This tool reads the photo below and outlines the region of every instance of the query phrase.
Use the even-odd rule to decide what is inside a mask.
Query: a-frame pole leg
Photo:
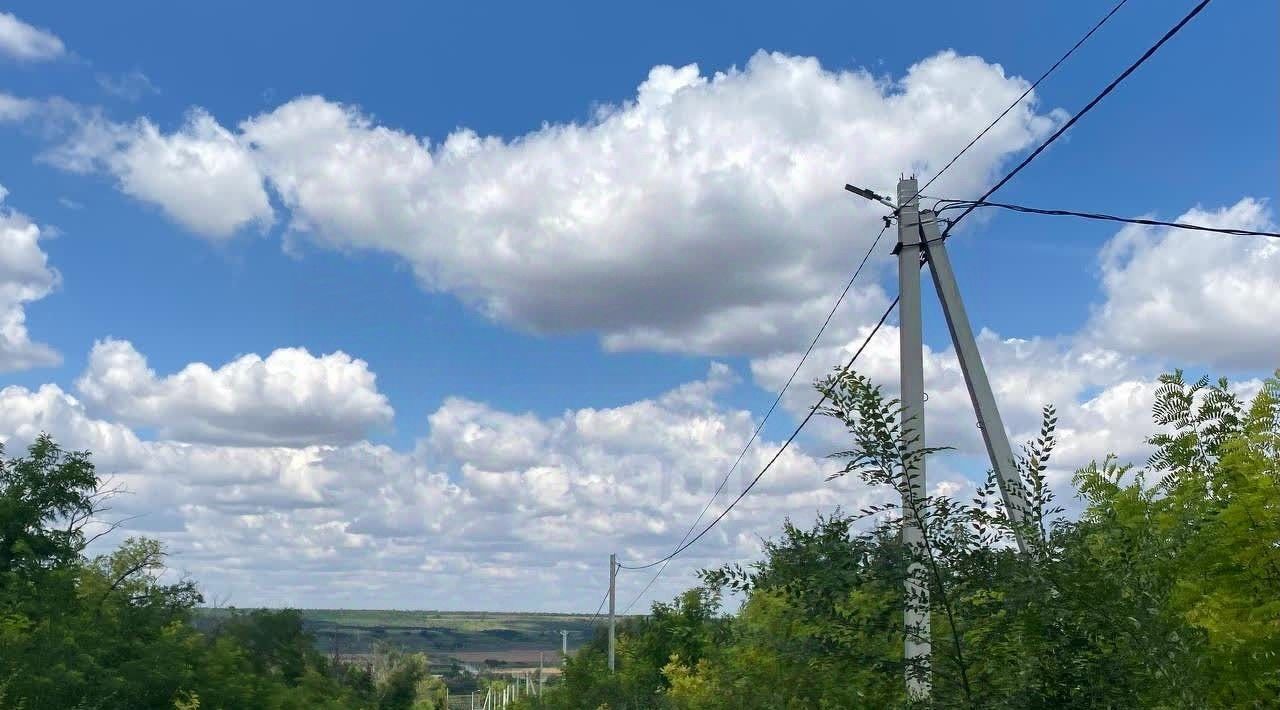
[[[1021,524],[1027,512],[1026,497],[1011,448],[960,293],[944,242],[940,237],[936,215],[929,211],[920,213],[923,247],[982,434],[1008,515],[1017,524]],[[1022,532],[1018,529],[1016,537],[1019,551],[1026,553],[1026,547]]]

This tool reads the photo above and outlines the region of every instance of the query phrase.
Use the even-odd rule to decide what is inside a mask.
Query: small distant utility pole
[[[616,554],[611,554],[609,561],[609,611],[608,664],[610,673],[615,672],[615,648],[616,644],[615,631],[616,571],[617,571]]]

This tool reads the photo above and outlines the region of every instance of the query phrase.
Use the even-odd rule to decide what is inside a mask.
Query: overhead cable
[[[751,491],[764,475],[789,447],[828,398],[828,394],[824,391],[822,395],[810,409],[788,438],[761,470],[736,498],[714,519],[695,536],[666,556],[655,561],[640,565],[631,565],[619,564],[619,568],[634,570],[650,568],[672,559],[697,542],[719,523]],[[847,373],[885,322],[892,311],[898,304],[900,298],[896,296],[850,359],[840,370],[839,375]]]
[[[1069,210],[1037,208],[1013,204],[985,201],[953,200],[939,200],[940,207],[934,210],[939,214],[951,209],[962,209],[971,210],[978,207],[994,207],[1022,213],[1055,216],[1069,216],[1087,219],[1150,226],[1156,226],[1198,231],[1218,233],[1236,236],[1256,236],[1280,238],[1280,232],[1276,232],[1235,228],[1215,227],[1195,224],[1140,218],[1129,218],[1100,213],[1082,212]]]
[[[677,549],[686,542],[726,485],[761,432],[769,418],[779,404],[815,347],[856,280],[864,268],[889,226],[887,219],[882,228],[864,254],[859,264],[831,307],[827,316],[765,414],[734,462],[700,512],[676,546]],[[635,605],[652,586],[665,570],[670,558],[666,559],[655,574],[623,610],[624,615]]]
[[[1129,0],[1120,0],[1068,50],[1044,72],[1018,97],[1011,103],[961,150],[947,162],[945,166],[935,174],[918,190],[917,195],[921,193],[957,162],[958,160],[1040,85],[1047,78],[1052,74],[1068,59]]]
[[[588,626],[589,625],[593,624],[596,619],[600,616],[605,603],[609,596],[609,592],[607,589],[596,611],[588,622]]]
[[[983,202],[1006,184],[1033,161],[1046,149],[1095,107],[1128,77],[1205,8],[1211,0],[1202,0],[1176,24],[1081,109],[1070,118],[1012,170],[1002,178],[975,202]],[[944,239],[960,221],[974,210],[977,206],[971,205],[948,225],[942,235]]]

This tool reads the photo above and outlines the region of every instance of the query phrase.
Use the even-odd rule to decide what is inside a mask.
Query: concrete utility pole
[[[566,658],[568,657],[567,648],[567,640],[568,630],[559,630],[562,638],[562,656]]]
[[[919,211],[917,181],[913,178],[899,180],[896,212],[899,238],[897,248],[900,289],[900,344],[903,448],[909,462],[904,490],[904,544],[922,554],[925,540],[916,508],[927,492],[924,460],[919,453],[925,446],[920,270],[921,263],[928,263],[1005,508],[1014,526],[1018,551],[1026,553],[1026,543],[1021,526],[1027,513],[1026,494],[962,300],[944,241],[939,232],[937,216],[931,211]],[[931,693],[929,595],[928,578],[924,565],[914,561],[909,567],[906,584],[907,589],[905,659],[908,663],[907,690],[912,699],[927,699]],[[892,207],[887,200],[866,189],[846,186],[851,192]]]
[[[616,571],[617,571],[616,554],[611,554],[609,562],[610,567],[609,576],[609,598],[608,603],[609,607],[608,648],[608,666],[611,673],[615,672],[615,648],[616,644],[615,631]]]
[[[916,179],[903,179],[898,183],[898,268],[900,287],[900,356],[901,438],[907,462],[905,484],[903,488],[903,544],[919,558],[924,552],[924,534],[916,513],[926,491],[925,459],[919,453],[925,446],[920,263],[922,243],[920,239],[917,185]],[[918,561],[912,561],[907,570],[904,620],[907,693],[910,699],[927,699],[931,693],[931,636],[929,592],[927,569]]]
[[[537,693],[540,698],[542,696],[545,683],[544,668],[544,653],[540,651],[538,673],[538,684]]]

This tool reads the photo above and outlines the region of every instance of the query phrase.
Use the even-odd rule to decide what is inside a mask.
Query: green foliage
[[[379,710],[431,710],[445,707],[445,687],[442,681],[430,675],[426,656],[419,653],[405,653],[396,648],[384,645],[378,647],[373,664],[373,678],[375,690],[376,706]]]
[[[1074,485],[1082,507],[1077,518],[1065,518],[1046,477],[1057,440],[1055,412],[1046,406],[1037,438],[1023,447],[1016,471],[1027,494],[1024,524],[1013,525],[992,477],[979,487],[971,501],[916,494],[907,485],[912,433],[901,421],[901,408],[860,375],[846,374],[818,383],[830,400],[823,413],[844,423],[854,445],[834,455],[846,463],[838,475],[856,475],[893,497],[851,516],[838,512],[804,530],[786,521],[780,538],[766,542],[762,561],[750,567],[729,566],[703,572],[703,587],[680,598],[674,607],[656,605],[652,619],[628,622],[620,632],[619,671],[608,675],[601,638],[569,661],[563,688],[544,699],[546,708],[800,708],[911,707],[904,690],[906,674],[930,672],[933,690],[928,706],[997,708],[1070,707],[1280,707],[1280,380],[1270,378],[1247,404],[1223,380],[1187,382],[1176,372],[1161,379],[1154,409],[1153,455],[1141,471],[1106,456],[1075,473]],[[929,669],[903,665],[903,649],[903,606],[915,603],[929,610],[933,659]],[[744,599],[736,616],[688,615],[678,637],[705,640],[680,648],[668,629],[672,609],[728,592]],[[902,543],[903,518],[919,520],[925,541],[919,547]],[[919,574],[929,594],[909,599],[904,590],[908,574]],[[1027,555],[1016,553],[1015,538],[1026,541]]]
[[[719,596],[707,588],[696,588],[682,593],[672,604],[654,603],[649,616],[624,618],[617,626],[616,674],[609,674],[607,660],[607,633],[602,629],[565,664],[561,682],[548,688],[540,704],[545,707],[595,709],[603,706],[616,710],[663,707],[669,680],[663,669],[670,662],[696,663],[725,640],[724,628],[718,616]]]
[[[158,541],[131,537],[112,553],[87,559],[88,530],[112,530],[96,518],[109,491],[103,491],[87,452],[65,452],[44,435],[31,444],[25,456],[5,459],[0,447],[0,648],[0,707],[33,710],[78,708],[233,709],[389,708],[423,710],[443,707],[443,685],[427,673],[426,657],[377,656],[379,675],[355,666],[332,666],[317,652],[297,610],[230,612],[206,635],[192,625],[192,609],[203,600],[192,580],[163,583],[165,551]]]
[[[84,544],[83,524],[93,513],[97,478],[87,452],[64,452],[47,436],[41,435],[30,447],[27,456],[4,460],[4,446],[0,446],[0,573],[7,577],[6,585],[39,576],[38,572],[61,567],[76,561]]]

